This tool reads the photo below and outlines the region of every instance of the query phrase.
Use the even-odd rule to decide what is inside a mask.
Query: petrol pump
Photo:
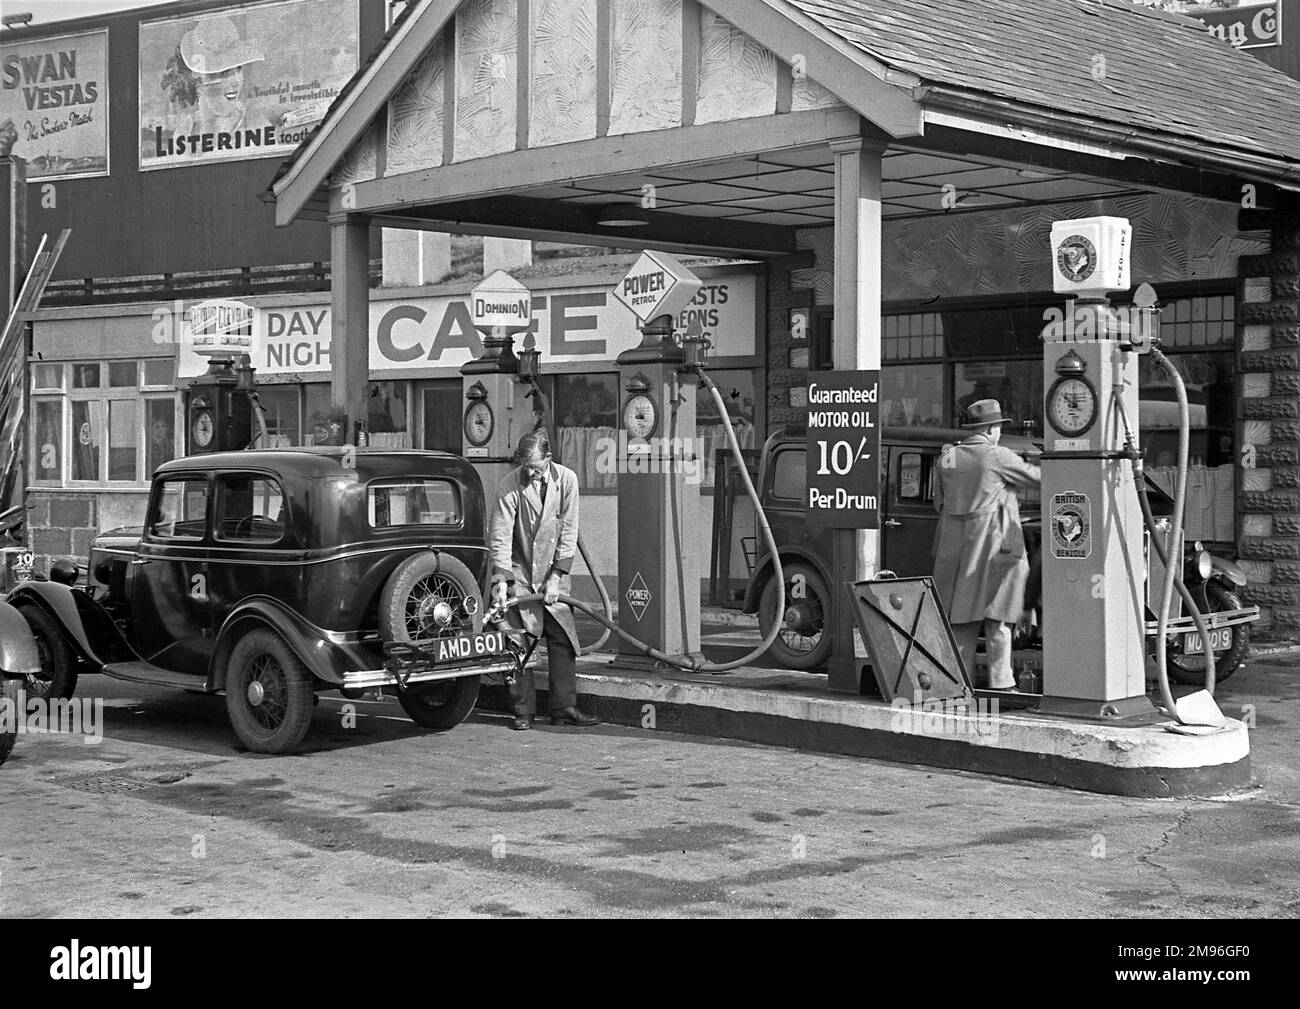
[[[614,295],[636,315],[642,343],[618,356],[622,396],[622,432],[619,446],[618,509],[618,622],[621,630],[671,657],[693,665],[705,662],[700,647],[699,487],[687,481],[687,472],[697,472],[695,382],[688,377],[695,364],[674,337],[674,320],[698,292],[703,283],[671,255],[646,251],[615,288]],[[626,665],[654,667],[660,664],[620,635],[620,661]]]
[[[492,507],[499,482],[514,465],[511,456],[517,439],[531,429],[531,416],[516,418],[515,400],[519,362],[513,351],[513,337],[531,326],[531,296],[528,288],[503,271],[498,270],[481,281],[470,293],[471,320],[483,335],[483,355],[461,367],[466,403],[463,418],[463,455],[477,467],[482,478],[488,507]]]
[[[1101,217],[1055,222],[1051,236],[1055,293],[1073,295],[1061,321],[1044,329],[1045,446],[1042,461],[1042,540],[1044,713],[1111,718],[1148,714],[1154,709],[1146,694],[1145,637],[1145,568],[1142,518],[1132,462],[1137,449],[1139,353],[1145,349],[1145,326],[1131,311],[1117,312],[1106,299],[1107,292],[1129,289],[1132,231],[1125,218]]]
[[[254,308],[239,302],[217,300],[195,304],[186,313],[186,335],[195,353],[208,358],[208,372],[190,382],[188,451],[191,455],[245,449],[253,439],[253,406],[249,396],[253,381],[250,357]]]

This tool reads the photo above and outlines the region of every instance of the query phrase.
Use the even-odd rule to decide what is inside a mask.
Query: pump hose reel
[[[778,593],[778,608],[772,627],[758,647],[740,658],[725,663],[693,662],[668,655],[623,630],[613,619],[612,602],[600,579],[593,570],[589,556],[579,531],[577,542],[579,551],[596,584],[604,612],[598,612],[589,604],[566,595],[560,595],[557,601],[568,605],[592,618],[605,627],[605,632],[597,642],[581,649],[581,654],[588,654],[603,645],[612,632],[653,659],[683,670],[705,673],[725,673],[744,666],[765,654],[782,628],[785,616],[785,591]],[[779,585],[784,585],[784,571],[771,529],[749,474],[724,401],[719,390],[700,365],[695,365],[693,369],[710,393],[725,427],[730,449],[737,464],[746,492],[754,506],[757,521],[773,563],[773,576]],[[532,389],[529,395],[536,395],[542,407],[549,438],[554,442],[549,401],[534,379],[529,379]],[[543,595],[535,593],[508,600],[507,607],[544,600]]]

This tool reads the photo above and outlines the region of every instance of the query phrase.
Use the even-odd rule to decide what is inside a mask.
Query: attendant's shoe
[[[551,711],[551,725],[570,725],[584,727],[600,724],[601,720],[597,717],[584,714],[574,706]]]
[[[532,716],[526,715],[515,716],[510,727],[514,730],[520,731],[531,730],[533,721]]]

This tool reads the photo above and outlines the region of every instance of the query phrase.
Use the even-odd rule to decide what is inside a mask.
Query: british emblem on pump
[[[1053,557],[1060,558],[1085,559],[1091,555],[1091,516],[1090,502],[1087,495],[1073,492],[1063,492],[1053,496],[1050,517],[1050,534]]]
[[[1094,272],[1097,262],[1096,248],[1088,238],[1081,235],[1075,235],[1066,239],[1058,249],[1058,267],[1063,275],[1073,282],[1083,282]]]

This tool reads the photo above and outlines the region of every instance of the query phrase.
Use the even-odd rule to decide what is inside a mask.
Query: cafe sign
[[[1236,47],[1244,49],[1279,46],[1282,39],[1282,21],[1281,0],[1273,0],[1273,2],[1244,5],[1230,9],[1203,7],[1189,9],[1187,14],[1205,24],[1211,35]]]

